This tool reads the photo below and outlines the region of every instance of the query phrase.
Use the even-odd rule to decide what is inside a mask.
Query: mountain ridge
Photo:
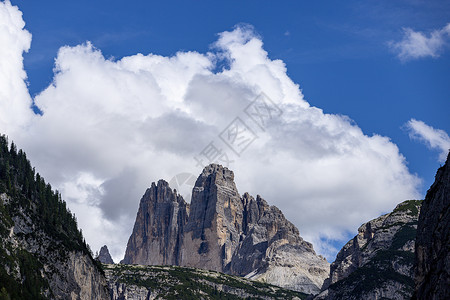
[[[241,198],[234,182],[234,172],[219,165],[211,164],[204,169],[196,181],[193,191],[191,203],[188,204],[162,180],[152,184],[141,199],[133,232],[130,237],[123,263],[148,265],[165,264],[166,258],[174,265],[201,268],[265,281],[307,293],[317,293],[328,274],[329,265],[324,258],[316,255],[311,244],[302,239],[297,228],[285,218],[282,212],[274,206],[269,206],[266,201],[259,196],[255,199],[246,192]],[[154,246],[165,242],[167,251],[161,251],[162,247]],[[147,251],[153,255],[140,255]]]
[[[352,239],[340,250],[330,268],[330,275],[323,285],[321,294],[314,299],[324,299],[330,300],[337,299],[377,299],[381,298],[392,299],[409,299],[412,295],[414,287],[414,242],[422,200],[407,200],[397,205],[392,212],[386,214],[362,224],[358,230],[358,234]]]
[[[265,283],[250,280],[242,277],[229,275],[217,272],[187,267],[169,266],[118,265],[104,265],[106,275],[110,292],[111,300],[132,299],[263,299],[267,300],[278,299],[291,299],[293,300],[306,299],[308,295]]]

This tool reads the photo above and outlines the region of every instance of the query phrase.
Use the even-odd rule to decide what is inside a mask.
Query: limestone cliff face
[[[444,166],[438,169],[435,179],[435,181],[428,191],[421,210],[418,227],[416,243],[415,298],[420,299],[450,299],[450,194],[450,153]]]
[[[329,272],[329,263],[323,258],[316,255],[311,244],[302,240],[297,228],[285,218],[282,212],[274,206],[270,206],[259,196],[255,199],[246,193],[241,198],[235,185],[233,172],[219,165],[213,164],[206,167],[197,180],[193,189],[190,210],[186,203],[162,181],[148,190],[142,199],[135,226],[127,247],[124,264],[171,265],[187,266],[217,271],[263,281],[307,293],[318,293]],[[160,201],[164,204],[165,209],[154,209]],[[157,191],[160,186],[165,190],[159,197]]]
[[[57,298],[62,299],[66,299],[66,295],[70,295],[70,299],[74,300],[83,299],[108,299],[106,277],[98,271],[97,267],[93,265],[91,259],[79,252],[70,252],[67,261],[60,261],[52,265],[47,263],[45,266],[47,272],[51,272],[52,276],[50,283],[51,290],[56,294],[60,294]]]
[[[242,230],[243,210],[243,205],[235,185],[233,172],[219,165],[209,165],[203,171],[197,180],[192,192],[191,209],[188,221],[184,231],[182,252],[181,259],[181,265],[194,267],[217,271],[224,271],[228,270],[234,252],[238,246]]]
[[[410,200],[399,204],[391,213],[381,216],[362,225],[358,230],[358,234],[343,247],[338,254],[335,261],[331,265],[330,276],[325,283],[321,295],[315,299],[379,299],[383,297],[390,299],[409,299],[413,293],[414,263],[414,245],[421,200]]]
[[[106,279],[90,255],[81,249],[72,249],[50,234],[42,229],[41,225],[34,221],[33,211],[20,207],[9,217],[5,217],[5,210],[0,215],[0,224],[2,240],[0,247],[0,256],[2,260],[7,259],[7,263],[2,264],[0,268],[1,278],[0,285],[18,281],[23,286],[30,285],[40,290],[40,295],[46,299],[108,299]],[[0,196],[0,206],[17,205],[14,199],[3,192]],[[29,293],[23,297],[30,297]]]
[[[183,200],[183,198],[170,188],[167,182],[160,180],[157,185],[153,182],[151,187],[147,190],[141,200],[132,235],[129,239],[124,259],[121,263],[130,264],[157,265],[180,265],[180,249],[182,238],[183,229],[186,223],[189,209],[189,205]]]

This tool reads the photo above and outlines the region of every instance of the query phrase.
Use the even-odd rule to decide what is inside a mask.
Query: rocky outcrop
[[[186,223],[189,210],[189,206],[183,199],[183,198],[170,188],[167,182],[160,180],[157,185],[153,182],[150,188],[146,191],[141,200],[132,235],[130,237],[128,242],[124,259],[121,263],[128,264],[157,265],[180,265],[180,249],[183,230]]]
[[[106,280],[100,269],[89,254],[82,250],[71,249],[47,233],[37,224],[33,222],[32,211],[21,208],[14,213],[11,219],[11,223],[0,222],[0,227],[12,225],[8,230],[8,235],[2,237],[2,244],[0,248],[1,260],[8,259],[0,273],[4,271],[11,277],[16,279],[23,286],[31,284],[41,290],[40,294],[48,299],[108,299]],[[0,194],[0,205],[11,204],[15,201],[5,194]],[[2,281],[7,281],[2,276]]]
[[[329,272],[329,265],[324,258],[316,255],[311,244],[302,239],[297,228],[285,218],[282,212],[274,206],[270,206],[259,195],[255,199],[246,192],[241,198],[235,185],[233,172],[219,165],[213,164],[206,167],[197,180],[193,189],[190,207],[184,200],[163,181],[159,181],[156,187],[153,183],[142,199],[134,228],[127,247],[124,263],[131,264],[188,266],[243,276],[308,293],[318,293]]]
[[[336,260],[331,264],[330,277],[326,280],[321,294],[315,299],[409,299],[413,293],[414,263],[414,243],[416,232],[419,212],[422,201],[418,200],[409,200],[398,205],[391,213],[381,216],[362,225],[358,230],[358,234],[343,247],[337,255]]]
[[[102,246],[98,255],[97,260],[101,262],[103,264],[114,264],[114,262],[112,258],[106,245]]]
[[[206,167],[198,178],[192,191],[191,206],[188,222],[184,231],[182,252],[181,259],[181,265],[223,272],[229,270],[231,261],[234,253],[239,244],[241,236],[243,221],[243,205],[235,185],[233,172],[219,165],[212,164]]]
[[[421,210],[417,232],[416,247],[415,294],[414,299],[450,299],[450,211],[450,153],[445,164],[445,165],[438,169],[435,177],[435,181],[428,191]]]
[[[104,266],[110,292],[111,300],[140,299],[264,299],[268,300],[277,299],[283,300],[292,299],[305,299],[308,295],[298,292],[296,292],[271,285],[253,281],[242,277],[232,276],[217,272],[198,269],[172,266],[106,265]]]
[[[104,276],[92,262],[92,259],[80,252],[70,252],[67,260],[61,260],[57,261],[53,264],[45,264],[44,267],[47,273],[51,274],[50,287],[53,294],[59,296],[56,298],[64,299],[70,295],[70,299],[76,300],[81,299],[108,299],[107,292],[107,284]]]
[[[305,241],[300,237],[298,229],[284,217],[283,213],[276,206],[269,206],[266,201],[259,196],[255,199],[245,192],[242,199],[244,207],[244,216],[243,231],[241,235],[242,241],[233,256],[230,273],[245,276],[252,279],[268,282],[294,290],[299,290],[311,294],[318,293],[323,282],[328,277],[329,263],[322,257],[316,255],[311,244]]]

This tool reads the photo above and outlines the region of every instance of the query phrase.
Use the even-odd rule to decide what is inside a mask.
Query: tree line
[[[8,138],[4,135],[0,135],[0,194],[5,193],[12,198],[14,203],[5,206],[10,216],[16,215],[19,209],[23,209],[32,217],[32,221],[46,232],[50,236],[60,241],[70,250],[80,250],[92,254],[81,232],[78,228],[76,216],[71,213],[61,195],[58,191],[54,191],[50,183],[46,183],[44,179],[32,166],[24,151],[18,150],[14,142],[9,145]]]

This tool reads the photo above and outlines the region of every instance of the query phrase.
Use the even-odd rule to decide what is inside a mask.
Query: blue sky
[[[80,226],[89,227],[88,211],[90,207],[98,207],[100,220],[96,230],[107,234],[119,225],[130,231],[138,200],[149,180],[166,179],[183,170],[160,163],[150,173],[130,171],[137,163],[121,163],[115,170],[104,166],[114,164],[120,155],[129,155],[132,150],[99,156],[96,162],[82,168],[68,167],[65,171],[48,166],[67,154],[69,160],[86,159],[70,152],[75,146],[68,140],[49,137],[46,142],[56,148],[53,152],[38,145],[39,141],[30,139],[28,134],[52,135],[57,121],[49,119],[53,108],[63,101],[57,91],[66,96],[85,97],[85,92],[63,88],[64,77],[79,84],[83,90],[88,84],[80,79],[91,71],[74,71],[97,50],[103,55],[99,69],[111,62],[118,63],[124,57],[132,57],[139,61],[138,53],[172,57],[190,51],[201,54],[202,58],[185,58],[202,64],[208,53],[233,52],[227,43],[217,44],[226,32],[239,41],[239,28],[253,27],[244,40],[261,40],[270,62],[282,60],[287,68],[285,80],[299,85],[305,101],[327,114],[348,116],[351,120],[338,117],[340,126],[351,126],[349,131],[359,127],[366,136],[380,135],[390,138],[388,145],[384,141],[368,142],[370,153],[377,152],[373,159],[384,155],[392,160],[393,179],[380,184],[379,188],[406,183],[398,197],[383,203],[384,194],[367,201],[367,215],[355,208],[348,223],[328,224],[340,229],[320,231],[321,224],[309,227],[294,213],[309,206],[296,206],[272,197],[272,191],[263,187],[267,181],[250,179],[258,173],[244,173],[239,184],[252,192],[268,196],[268,202],[277,204],[286,214],[329,260],[349,237],[355,234],[358,224],[391,209],[405,197],[423,197],[433,181],[436,170],[442,162],[442,148],[448,145],[450,98],[450,32],[445,29],[450,20],[450,3],[446,1],[284,1],[158,1],[88,1],[64,2],[62,1],[11,1],[22,11],[26,29],[32,34],[31,48],[24,56],[23,67],[28,76],[28,92],[44,112],[44,117],[27,133],[10,133],[14,140],[23,141],[23,147],[50,181],[63,192],[72,210],[80,216]],[[294,135],[285,127],[283,136],[273,148],[276,154],[282,145],[299,151],[300,155],[311,155],[295,147],[307,147],[310,141],[302,126],[290,124],[295,128]],[[121,197],[136,198],[127,209],[113,201],[110,207],[106,200],[108,193],[113,193],[112,183],[125,178],[124,191],[137,190],[132,197],[124,192]],[[400,55],[402,41],[406,41],[409,32],[425,39],[425,43],[416,55]],[[123,238],[111,241],[100,239],[96,242],[94,229],[91,233],[86,229],[85,234],[95,250],[102,243],[111,243],[113,255],[117,260],[123,252]],[[201,150],[186,144],[184,150],[160,138],[149,146],[167,147],[167,156],[197,153]],[[336,199],[364,195],[364,184],[358,189],[343,192],[330,174],[335,190],[331,189],[321,199],[337,193]],[[248,162],[239,161],[234,168],[236,172],[253,167],[257,170],[266,170],[249,158]],[[197,125],[205,132],[216,126],[219,131],[222,125],[210,120],[192,117],[206,126]],[[339,171],[346,167],[344,158],[340,164],[329,163],[330,172],[339,177]],[[370,183],[371,158],[367,161],[368,171],[354,167],[356,176],[366,176]],[[336,138],[336,150],[343,142],[327,129],[323,136]],[[313,144],[317,147],[334,148],[318,138]],[[392,153],[391,145],[396,145],[406,161],[402,163],[400,154]],[[257,146],[248,155],[259,155],[264,147]],[[415,122],[415,131],[406,125],[411,119],[420,120]],[[106,84],[99,87],[99,96],[108,91]],[[103,150],[87,140],[88,149]],[[123,209],[124,213],[111,213],[111,207]],[[374,177],[378,176],[379,163],[374,163]],[[304,191],[304,197],[315,200],[310,191]],[[182,121],[175,117],[165,121],[174,124]],[[312,128],[319,128],[322,121],[312,121]],[[286,139],[294,137],[303,142],[289,143]],[[155,164],[149,153],[144,163]],[[199,171],[186,165],[186,171],[194,173]],[[220,73],[222,64],[214,66],[216,74]],[[184,109],[174,104],[172,113]],[[128,106],[117,106],[117,110],[128,111]],[[63,66],[55,71],[55,59]],[[274,188],[284,188],[283,183],[274,183]],[[230,85],[230,90],[238,91],[240,86]],[[158,131],[161,123],[156,123],[151,129]],[[87,121],[67,114],[77,122]],[[362,144],[366,144],[366,137],[358,137]],[[434,35],[440,41],[426,40]],[[127,85],[129,95],[136,91]],[[133,185],[130,178],[135,178],[139,184]],[[192,107],[183,111],[190,113],[196,109]],[[64,115],[68,110],[60,109],[58,113]],[[97,100],[87,97],[87,104]],[[117,102],[106,103],[110,109]],[[301,156],[294,162],[302,164]],[[94,45],[85,47],[88,40]],[[286,198],[295,196],[286,192]],[[321,236],[314,239],[315,231]],[[410,133],[418,138],[411,140]],[[137,116],[135,112],[125,117]],[[303,183],[311,178],[305,176]],[[414,176],[423,182],[414,181]],[[256,46],[254,53],[260,53]]]

